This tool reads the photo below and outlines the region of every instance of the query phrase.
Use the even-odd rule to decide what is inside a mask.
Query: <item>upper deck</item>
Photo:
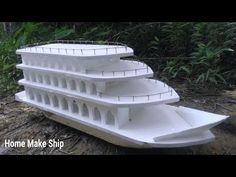
[[[94,60],[108,58],[112,57],[112,56],[117,58],[131,56],[133,55],[133,49],[121,43],[113,42],[106,42],[100,43],[102,42],[88,41],[71,41],[59,40],[61,41],[56,41],[44,43],[39,43],[26,46],[24,46],[20,49],[17,49],[16,52],[18,54],[41,54],[48,55],[52,56],[52,55],[72,57],[76,57],[76,59],[86,60],[91,59],[96,59]]]
[[[49,73],[66,74],[72,77],[78,77],[82,78],[86,80],[107,81],[118,80],[125,80],[130,78],[134,78],[151,77],[153,73],[152,69],[145,64],[137,61],[120,60],[123,58],[128,56],[133,55],[133,50],[127,46],[121,43],[103,42],[105,43],[98,42],[88,41],[56,41],[52,42],[41,43],[24,46],[16,51],[17,54],[21,55],[22,64],[17,65],[17,69],[18,68],[29,71],[37,71]]]

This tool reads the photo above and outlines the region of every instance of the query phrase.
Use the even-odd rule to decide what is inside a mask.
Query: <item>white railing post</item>
[[[100,98],[102,98],[102,93],[100,92],[98,92]]]

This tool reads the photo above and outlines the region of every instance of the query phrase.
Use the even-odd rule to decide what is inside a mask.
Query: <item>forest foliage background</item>
[[[168,81],[175,79],[191,84],[206,85],[217,87],[227,87],[236,84],[236,78],[236,22],[118,22],[114,23],[110,22],[85,22],[65,23],[59,22],[52,23],[40,22],[0,22],[0,86],[1,94],[7,95],[15,93],[19,88],[17,81],[22,77],[22,72],[14,67],[21,61],[15,53],[16,49],[27,44],[51,40],[59,40],[63,39],[74,40],[115,41],[124,43],[133,48],[135,52],[135,59],[143,61],[151,65],[152,69],[157,73],[157,79]]]

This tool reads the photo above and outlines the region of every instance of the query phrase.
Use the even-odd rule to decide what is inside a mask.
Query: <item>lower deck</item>
[[[117,128],[108,124],[102,124],[92,120],[93,119],[85,119],[80,116],[67,111],[60,110],[56,110],[50,107],[47,107],[42,104],[33,101],[26,98],[25,92],[21,92],[15,95],[18,101],[24,102],[33,106],[61,117],[59,122],[66,124],[68,120],[73,128],[76,125],[85,126],[89,129],[93,129],[93,131],[84,131],[95,136],[102,134],[102,139],[106,135],[109,139],[104,139],[115,144],[122,145],[116,142],[121,140],[135,144],[135,146],[158,147],[172,147],[185,146],[204,143],[214,140],[214,136],[209,131],[209,129],[218,124],[228,117],[183,107],[177,107],[166,105],[160,105],[147,107],[140,109],[131,108],[129,116],[130,120],[124,126]],[[99,131],[99,134],[92,133],[94,131]],[[111,139],[110,136],[115,138]]]

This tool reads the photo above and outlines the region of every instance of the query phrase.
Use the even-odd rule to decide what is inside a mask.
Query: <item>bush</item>
[[[0,69],[1,73],[0,78],[1,93],[13,93],[19,88],[16,83],[22,76],[21,70],[16,70],[15,65],[21,62],[17,57],[15,53],[16,49],[25,44],[58,39],[71,39],[111,41],[119,41],[127,44],[135,50],[135,55],[139,58],[153,58],[158,67],[152,67],[158,70],[159,74],[166,79],[182,79],[201,84],[210,83],[214,85],[221,84],[226,85],[235,84],[236,78],[236,73],[235,69],[236,61],[235,57],[236,41],[236,23],[220,22],[209,23],[203,22],[193,23],[195,22],[152,22],[147,23],[139,22],[103,23],[85,23],[81,22],[75,23],[38,23],[28,22],[19,24],[15,31],[11,33],[6,33],[2,24],[0,27]]]

